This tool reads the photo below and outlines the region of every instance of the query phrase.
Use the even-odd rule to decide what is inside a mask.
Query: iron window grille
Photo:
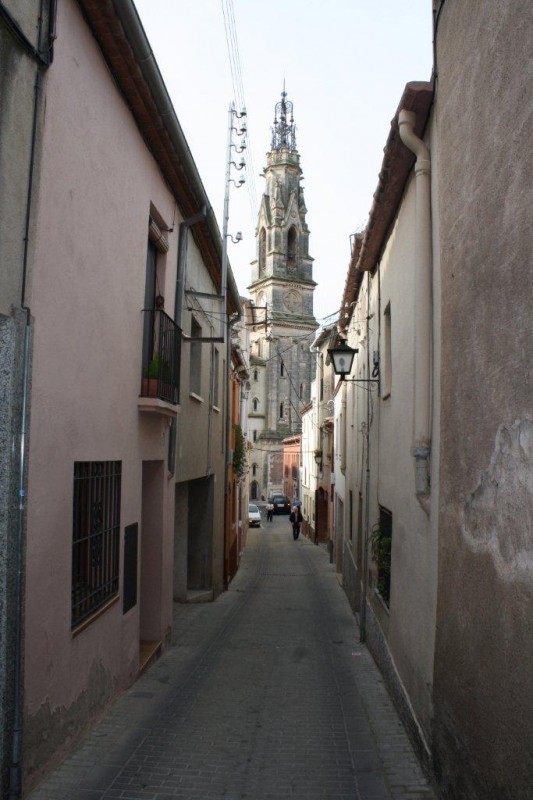
[[[118,593],[119,577],[119,543],[121,488],[121,461],[107,461],[103,462],[75,462],[74,468],[72,579],[71,628],[77,627]]]

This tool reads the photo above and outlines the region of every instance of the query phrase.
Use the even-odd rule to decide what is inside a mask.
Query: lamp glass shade
[[[351,371],[355,355],[359,350],[349,347],[344,341],[336,347],[328,349],[328,353],[333,364],[334,372],[342,377],[348,375]]]

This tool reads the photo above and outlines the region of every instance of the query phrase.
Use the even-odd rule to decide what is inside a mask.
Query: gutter
[[[221,289],[222,237],[217,221],[184,134],[177,117],[151,47],[134,4],[131,0],[76,0],[101,50],[109,68],[141,132],[185,218],[193,217],[206,207],[206,219],[195,226],[192,233],[216,286]],[[240,311],[239,295],[233,281],[228,281],[232,286],[230,312]]]

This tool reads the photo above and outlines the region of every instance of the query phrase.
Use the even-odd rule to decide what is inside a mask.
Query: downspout
[[[342,474],[345,475],[346,471],[347,455],[347,388],[345,381],[341,389],[342,393],[341,398],[341,406],[342,424],[340,434],[341,455],[340,460],[340,469]]]
[[[402,142],[416,155],[415,170],[416,192],[415,305],[415,396],[414,439],[411,452],[415,459],[415,490],[417,499],[425,512],[429,515],[431,437],[430,432],[431,349],[432,345],[431,331],[432,311],[432,262],[430,181],[431,167],[430,154],[427,145],[413,133],[416,117],[414,112],[401,109],[399,116],[399,131]]]
[[[366,392],[366,442],[365,475],[365,520],[362,559],[362,594],[359,623],[360,631],[360,643],[366,643],[366,622],[368,582],[368,553],[370,537],[370,425],[371,415],[370,392],[369,388]],[[370,375],[370,276],[367,276],[366,350],[366,363],[367,369],[366,376]]]
[[[56,17],[56,0],[50,0],[49,11],[47,51],[45,55],[41,55],[41,46],[44,0],[41,1],[38,24],[38,51],[32,52],[22,43],[38,63],[35,83],[25,219],[21,293],[21,308],[26,314],[23,350],[21,417],[19,440],[19,460],[18,505],[15,539],[16,561],[15,594],[15,634],[13,648],[13,688],[14,696],[13,723],[10,735],[10,761],[8,777],[8,800],[18,800],[22,793],[22,746],[23,724],[23,619],[24,569],[23,553],[24,549],[24,530],[27,492],[26,479],[28,452],[27,442],[28,430],[27,422],[29,402],[29,388],[31,333],[31,309],[26,303],[26,291],[28,268],[29,245],[36,153],[37,130],[43,71],[49,67],[53,60],[53,43],[56,37],[55,29]],[[2,5],[2,17],[5,10]]]

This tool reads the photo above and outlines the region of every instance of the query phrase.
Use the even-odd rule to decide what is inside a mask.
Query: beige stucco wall
[[[439,574],[435,691],[437,765],[451,797],[522,799],[533,797],[533,728],[530,710],[533,706],[533,629],[531,622],[533,591],[532,459],[533,413],[531,375],[532,349],[531,215],[533,178],[531,166],[531,97],[527,90],[527,68],[530,63],[533,20],[530,2],[470,3],[448,0],[441,14],[437,42],[438,80],[435,107],[440,144],[439,190],[442,273],[442,423]]]
[[[369,628],[376,620],[380,629],[379,637],[370,629],[369,638],[374,654],[391,681],[396,682],[396,690],[409,698],[414,724],[428,747],[431,740],[434,633],[437,581],[437,540],[435,526],[416,498],[414,461],[411,451],[415,436],[415,303],[416,193],[415,180],[411,178],[377,270],[373,275],[365,275],[348,333],[350,346],[360,348],[351,373],[353,377],[369,378],[366,362],[369,353],[371,374],[374,352],[380,351],[381,384],[379,396],[377,385],[370,383],[370,466],[368,531],[379,521],[379,505],[391,511],[393,520],[390,602],[388,611],[371,586],[368,590],[368,597],[373,614],[369,621]],[[353,585],[355,569],[357,583],[361,580],[363,544],[357,539],[364,537],[365,523],[364,512],[362,531],[358,531],[359,493],[366,508],[366,464],[367,384],[349,383],[347,391],[347,445],[346,496],[352,490],[352,510],[347,499],[345,510],[347,561],[345,569],[352,603],[359,604],[359,589]],[[390,394],[385,391],[386,358],[384,313],[389,306],[391,321],[391,375]],[[350,542],[350,513],[355,534]],[[438,439],[438,431],[433,427],[432,440]],[[432,473],[432,483],[436,483],[436,474]]]
[[[65,740],[68,731],[74,735],[115,693],[133,680],[139,666],[139,603],[123,617],[121,599],[74,638],[70,628],[73,474],[74,461],[115,460],[122,461],[121,546],[124,526],[141,520],[142,461],[167,461],[168,422],[155,415],[139,414],[137,403],[140,385],[142,329],[149,213],[151,202],[170,227],[175,204],[123,101],[75,3],[59,3],[55,62],[47,77],[45,92],[46,111],[40,193],[37,208],[36,255],[31,297],[35,336],[31,405],[25,629],[26,770],[30,772],[45,761]],[[165,471],[162,545],[160,554],[161,586],[160,637],[164,639],[170,630],[172,607],[172,539],[173,493]],[[170,235],[163,294],[173,299],[177,253],[177,224]]]
[[[411,451],[415,438],[413,401],[415,390],[414,347],[416,310],[414,265],[416,212],[416,188],[412,179],[404,197],[398,217],[380,265],[381,281],[381,318],[388,303],[391,307],[392,384],[389,398],[376,400],[376,428],[373,433],[378,439],[376,468],[371,473],[371,498],[392,512],[393,520],[389,645],[396,666],[428,738],[430,730],[433,650],[434,612],[436,600],[436,539],[431,537],[428,517],[416,499],[414,481],[414,461]],[[372,281],[371,312],[378,316],[377,279]],[[371,352],[378,348],[376,325],[372,325]]]
[[[205,342],[201,346],[201,392],[191,392],[190,379],[191,344],[185,340],[182,345],[182,363],[180,392],[181,410],[177,423],[177,441],[175,482],[179,484],[213,475],[218,476],[214,483],[213,512],[210,524],[212,528],[212,564],[213,588],[215,597],[223,590],[224,529],[224,480],[225,425],[224,418],[226,409],[225,388],[225,378],[227,357],[225,344]],[[218,337],[225,334],[220,325],[221,315],[221,301],[186,294],[183,311],[183,330],[186,335],[191,335],[191,319],[193,315],[202,329],[201,337]],[[193,237],[189,232],[186,289],[198,292],[215,293],[216,289],[206,270]],[[175,540],[178,550],[185,553],[188,521],[180,514],[176,519]],[[218,388],[218,405],[213,407],[214,389],[211,378],[213,369],[215,348],[219,353]],[[174,595],[183,600],[187,593],[187,578],[186,569],[180,572],[180,576],[174,587]],[[178,493],[187,491],[182,485]]]
[[[306,534],[309,530],[308,525],[314,529],[315,521],[315,494],[317,486],[317,467],[314,460],[313,451],[316,446],[316,427],[317,423],[316,410],[316,381],[312,381],[311,386],[311,407],[302,414],[302,513],[307,526],[303,529]]]

